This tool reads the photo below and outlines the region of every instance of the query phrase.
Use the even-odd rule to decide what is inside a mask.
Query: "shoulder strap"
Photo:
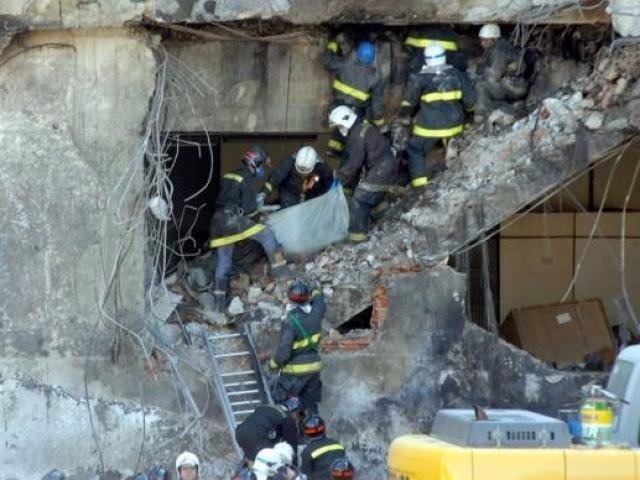
[[[306,329],[304,328],[297,315],[295,312],[289,312],[288,317],[291,323],[298,332],[303,338],[303,339],[307,340],[311,337],[310,336]]]

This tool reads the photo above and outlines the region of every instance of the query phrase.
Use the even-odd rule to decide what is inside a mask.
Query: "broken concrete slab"
[[[556,407],[580,399],[580,386],[601,375],[567,373],[558,371],[467,321],[465,313],[466,277],[447,267],[439,267],[400,278],[390,278],[384,282],[389,294],[388,318],[369,347],[358,352],[336,352],[324,356],[323,382],[326,391],[319,412],[327,422],[329,435],[346,445],[350,458],[356,463],[358,474],[371,478],[384,478],[387,445],[397,436],[409,433],[428,433],[437,409],[447,407],[471,407],[475,405],[503,408],[519,407],[554,415]],[[376,418],[375,422],[363,422],[362,418]]]

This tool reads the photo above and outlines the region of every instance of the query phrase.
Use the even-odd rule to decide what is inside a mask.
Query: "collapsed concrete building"
[[[548,413],[578,398],[580,385],[602,374],[559,370],[500,339],[495,330],[512,307],[525,306],[520,300],[494,306],[496,288],[484,267],[479,278],[464,254],[497,255],[483,250],[508,224],[564,195],[578,205],[569,222],[584,214],[590,241],[606,204],[608,190],[616,191],[623,229],[633,190],[611,185],[617,166],[631,162],[624,179],[633,187],[636,179],[640,50],[631,36],[640,34],[639,13],[633,1],[611,0],[605,5],[562,0],[506,2],[413,0],[401,9],[391,2],[312,1],[148,1],[88,2],[8,0],[0,4],[0,180],[2,229],[0,236],[1,333],[0,402],[3,422],[0,479],[37,478],[55,466],[74,478],[120,478],[153,463],[170,464],[181,449],[192,448],[204,461],[206,478],[227,478],[236,460],[210,377],[200,335],[235,326],[215,324],[185,307],[176,324],[176,291],[175,257],[194,253],[207,229],[215,183],[249,142],[273,142],[272,157],[305,143],[323,144],[327,133],[325,114],[330,99],[329,80],[320,62],[328,31],[346,27],[381,31],[424,23],[454,23],[470,36],[479,22],[500,21],[548,43],[528,115],[485,136],[469,133],[449,170],[413,205],[400,200],[363,245],[330,247],[315,257],[298,260],[298,268],[331,293],[325,344],[325,396],[321,408],[332,434],[343,441],[361,472],[384,479],[385,448],[397,434],[428,430],[435,411],[443,406],[525,407]],[[259,348],[267,348],[277,331],[283,288],[253,272],[237,280],[236,290],[242,305],[235,322],[253,321]],[[176,189],[172,221],[159,221],[150,215],[149,200],[159,194],[170,200]],[[557,281],[577,299],[594,295],[576,294],[574,257],[581,258],[588,246],[570,252],[570,276]],[[556,287],[554,297],[535,297],[531,304],[567,300]],[[568,40],[575,55],[557,53],[559,39]],[[483,297],[481,313],[472,311],[475,292]],[[604,195],[593,177],[604,170]],[[625,299],[632,321],[634,299]]]

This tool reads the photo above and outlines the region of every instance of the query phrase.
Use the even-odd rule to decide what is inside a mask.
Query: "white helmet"
[[[431,67],[443,65],[446,63],[446,53],[444,48],[440,45],[431,45],[424,48],[425,65]]]
[[[295,159],[295,167],[297,172],[303,175],[306,175],[312,172],[315,166],[319,161],[317,153],[313,147],[309,146],[303,146],[297,153]]]
[[[283,466],[282,458],[281,454],[273,448],[264,448],[258,452],[254,461],[253,470],[258,480],[266,480],[271,475],[275,475],[280,467]]]
[[[189,451],[185,451],[178,456],[176,460],[176,470],[179,478],[180,476],[180,468],[186,465],[196,467],[196,470],[199,466],[199,461],[197,456]]]
[[[329,127],[343,127],[347,129],[347,130],[351,128],[357,120],[358,116],[354,110],[346,106],[342,105],[335,108],[330,112],[329,119]]]
[[[500,28],[497,24],[489,23],[491,24],[486,24],[482,26],[479,32],[479,38],[484,39],[496,39],[501,37],[501,33]]]
[[[280,442],[274,445],[273,449],[280,454],[281,458],[282,464],[287,465],[293,465],[294,451],[292,447],[289,443],[285,442]]]

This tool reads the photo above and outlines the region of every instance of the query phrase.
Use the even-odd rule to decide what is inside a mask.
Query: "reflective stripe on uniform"
[[[348,235],[348,240],[355,242],[362,242],[366,240],[368,236],[364,233],[354,232],[350,232]]]
[[[273,191],[273,187],[271,183],[267,182],[264,184],[264,188],[270,193]]]
[[[463,95],[461,90],[452,90],[454,91],[436,92],[428,93],[421,96],[421,100],[426,103],[430,103],[440,101],[446,101],[461,100]]]
[[[381,119],[376,119],[373,121],[374,125],[378,126],[383,126],[385,122],[384,118],[379,118]]]
[[[458,48],[456,42],[452,41],[429,39],[425,38],[411,37],[407,37],[405,44],[411,46],[419,48],[425,48],[429,46],[439,45],[446,50],[453,51],[457,51]]]
[[[311,453],[311,458],[315,460],[316,459],[322,455],[329,452],[334,451],[343,451],[345,450],[343,446],[340,444],[336,443],[334,444],[330,444],[323,447],[321,447],[315,450]]]
[[[316,361],[316,362],[300,364],[288,364],[282,367],[281,372],[291,374],[307,374],[321,372],[323,365],[321,361]]]
[[[336,78],[333,83],[333,88],[338,91],[347,95],[349,95],[361,101],[366,101],[370,99],[370,94],[361,90],[355,88],[343,83]]]
[[[404,107],[411,107],[412,105],[409,101],[405,100],[404,99],[401,103],[401,106]]]
[[[328,143],[329,148],[331,148],[338,151],[342,151],[343,149],[343,144],[339,141],[334,139],[330,139]]]
[[[337,53],[338,49],[338,45],[337,42],[333,41],[331,41],[327,43],[326,49],[335,53]]]
[[[215,238],[209,241],[209,248],[215,248],[232,244],[244,240],[253,236],[259,233],[265,229],[265,225],[261,224],[257,224],[239,233],[222,237]]]
[[[268,363],[269,368],[274,369],[274,370],[279,368],[279,366],[272,357],[269,361],[269,365]]]
[[[429,138],[442,138],[451,137],[459,134],[463,132],[463,125],[459,125],[446,129],[430,129],[415,125],[413,128],[412,133],[417,136]]]
[[[316,333],[309,337],[298,341],[293,342],[292,347],[293,350],[297,350],[311,346],[316,346],[319,342],[321,338],[321,333]]]
[[[243,177],[240,175],[233,173],[228,173],[223,175],[223,178],[228,179],[235,181],[239,183],[243,182]]]
[[[414,179],[411,180],[411,183],[412,187],[418,187],[422,186],[427,185],[428,181],[427,177],[426,176],[424,177],[418,177]]]

